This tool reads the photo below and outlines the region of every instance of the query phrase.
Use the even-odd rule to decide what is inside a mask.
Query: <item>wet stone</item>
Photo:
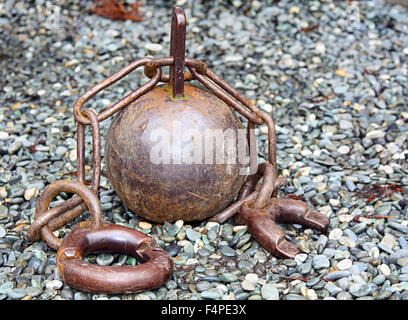
[[[233,249],[228,246],[224,246],[220,249],[220,253],[227,257],[234,257],[236,254],[235,250]]]
[[[27,294],[27,292],[25,288],[15,288],[7,291],[7,296],[12,300],[18,300],[26,296]]]
[[[88,293],[80,292],[76,292],[74,295],[74,300],[90,300],[90,295]]]
[[[104,266],[108,266],[109,265],[113,262],[114,258],[115,257],[111,254],[107,253],[102,253],[101,255],[100,253],[96,259],[97,264]]]
[[[179,253],[181,249],[180,245],[179,247],[176,242],[173,242],[173,243],[166,247],[165,246],[165,250],[169,255],[173,256],[177,256],[178,252]]]
[[[238,276],[234,274],[228,273],[223,273],[222,275],[221,273],[219,277],[221,281],[226,282],[234,282],[238,280]]]
[[[202,249],[199,249],[197,253],[202,257],[206,257],[210,256],[212,252],[209,250],[205,248],[200,248]]]
[[[271,284],[270,284],[266,283],[268,284],[263,285],[261,291],[262,298],[266,300],[279,300],[279,292],[277,288]]]
[[[180,229],[175,225],[174,224],[172,225],[168,228],[167,232],[169,236],[176,236],[178,233]]]
[[[223,293],[219,290],[214,288],[206,291],[201,292],[201,294],[200,294],[203,299],[209,299],[216,300],[221,298],[222,294]]]
[[[377,207],[374,212],[377,215],[388,215],[392,208],[392,205],[388,203],[382,205]]]
[[[313,268],[318,269],[326,268],[330,267],[330,263],[326,256],[324,255],[315,255],[317,256],[313,257]]]
[[[194,242],[199,239],[201,238],[201,233],[198,232],[190,228],[188,228],[184,231],[186,231],[186,235],[189,240]]]

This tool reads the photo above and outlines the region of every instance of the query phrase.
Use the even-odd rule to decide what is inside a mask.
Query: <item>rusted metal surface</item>
[[[315,228],[321,231],[325,231],[329,224],[329,219],[321,213],[312,210],[306,202],[297,200],[284,198],[270,197],[277,188],[274,186],[282,184],[277,182],[276,171],[270,168],[272,165],[268,163],[259,164],[258,171],[255,175],[249,176],[245,182],[238,199],[246,201],[240,206],[239,213],[236,217],[236,222],[240,224],[246,224],[253,237],[264,247],[277,255],[287,258],[294,258],[300,251],[296,246],[285,239],[285,233],[277,224],[278,222],[285,223],[295,223],[309,227]],[[255,200],[250,198],[257,186],[259,181],[263,176],[263,182]]]
[[[165,221],[173,222],[181,219],[185,221],[201,221],[212,216],[224,208],[234,199],[241,187],[245,177],[239,174],[240,164],[186,164],[181,162],[166,164],[156,164],[151,161],[151,150],[158,141],[151,141],[152,134],[159,128],[165,128],[169,135],[180,129],[180,148],[185,148],[193,142],[190,137],[188,141],[182,141],[181,137],[194,129],[201,137],[205,137],[205,130],[209,128],[228,129],[243,129],[242,124],[230,108],[221,100],[204,89],[187,83],[184,88],[186,99],[176,100],[169,97],[170,88],[166,86],[159,86],[149,92],[120,112],[112,122],[105,143],[105,160],[109,179],[118,195],[128,208],[138,215],[148,220],[161,223]],[[215,143],[212,147],[215,155]]]
[[[50,197],[58,191],[69,191],[77,193],[85,200],[90,212],[91,220],[78,223],[60,245],[57,254],[57,264],[63,280],[71,287],[84,291],[112,294],[134,292],[159,287],[169,280],[173,271],[173,262],[170,256],[162,249],[156,243],[152,238],[142,232],[126,227],[102,222],[102,211],[97,197],[79,182],[68,183],[62,184]],[[142,264],[135,266],[101,266],[88,263],[82,260],[86,254],[99,252],[118,252],[136,257]],[[43,201],[48,202],[49,198]]]
[[[158,248],[153,239],[138,231],[121,226],[104,223],[98,197],[101,168],[101,141],[99,123],[116,114],[109,130],[105,145],[105,161],[110,180],[115,190],[127,207],[140,216],[155,222],[174,221],[181,219],[185,221],[199,221],[209,218],[220,223],[233,216],[238,224],[246,224],[253,237],[263,246],[277,255],[292,258],[300,251],[295,245],[287,241],[277,223],[295,223],[325,231],[330,223],[328,218],[310,208],[305,201],[277,197],[277,190],[286,183],[286,177],[278,176],[276,157],[276,134],[274,121],[270,114],[261,110],[242,94],[208,68],[203,61],[184,56],[186,18],[182,8],[173,8],[170,56],[161,58],[139,58],[93,87],[78,99],[74,107],[74,116],[78,123],[77,129],[78,181],[64,180],[53,183],[46,188],[38,200],[35,219],[28,231],[27,238],[34,242],[42,237],[47,244],[58,251],[57,257],[58,267],[65,282],[74,288],[85,291],[105,293],[123,293],[150,289],[163,285],[171,276],[174,265],[170,257],[163,249]],[[252,158],[256,150],[254,131],[255,125],[265,125],[268,130],[268,161],[254,168],[258,171],[246,178],[239,173],[240,165],[228,164],[190,164],[174,162],[157,164],[152,162],[150,154],[153,146],[149,135],[158,128],[166,128],[171,131],[179,120],[183,125],[179,131],[197,130],[204,137],[203,131],[209,128],[238,130],[244,128],[234,112],[238,112],[248,120],[247,137]],[[118,81],[139,67],[144,67],[144,73],[150,80],[108,108],[99,113],[89,109],[82,110],[85,104],[99,92]],[[119,251],[134,256],[144,263],[133,267],[103,267],[86,263],[81,259],[89,252]],[[89,124],[92,131],[93,169],[91,188],[85,178],[85,129]],[[77,218],[85,210],[91,211],[91,221],[78,223],[64,240],[57,238],[52,232]],[[72,198],[53,208],[49,208],[51,200],[62,191],[76,194]],[[197,79],[205,88],[186,83]],[[170,66],[170,73],[166,74],[161,71],[164,66]],[[251,159],[252,167],[257,159]],[[166,81],[167,85],[156,85]],[[236,203],[231,204],[237,195]]]
[[[51,202],[59,193],[64,192],[74,193],[80,197],[84,202],[87,208],[93,213],[91,216],[92,228],[99,228],[102,224],[102,213],[99,202],[94,193],[87,187],[83,184],[79,182],[71,180],[61,180],[53,183],[46,187],[37,202],[36,211],[36,219],[30,228],[27,236],[29,240],[36,240],[39,238],[38,233],[41,233],[42,237],[49,246],[55,249],[58,249],[61,243],[61,239],[58,239],[52,232],[47,224],[44,225],[38,221],[49,223],[49,221],[41,221],[41,216],[46,213]],[[51,216],[48,210],[47,220],[55,218],[55,216]],[[55,215],[58,212],[54,211]]]
[[[317,212],[310,209],[308,204],[302,201],[284,198],[271,198],[264,209],[254,208],[254,201],[246,201],[240,208],[240,216],[248,227],[248,229],[252,235],[263,247],[280,256],[293,259],[295,255],[302,252],[296,246],[285,239],[285,233],[277,224],[278,222],[285,223],[295,223],[315,228],[324,232],[327,228],[330,220],[325,216]]]
[[[263,163],[258,166],[257,173],[248,177],[241,189],[238,199],[236,203],[214,217],[210,220],[221,223],[235,214],[239,211],[239,215],[234,216],[237,224],[246,224],[253,237],[264,247],[278,255],[287,258],[294,258],[300,251],[296,246],[285,239],[285,234],[276,223],[294,223],[314,228],[321,231],[325,231],[329,224],[329,218],[320,213],[312,210],[306,202],[285,198],[270,197],[273,193],[286,183],[286,177],[276,177],[276,171],[270,163]],[[259,182],[263,177],[263,181],[260,189],[256,191]]]
[[[57,262],[60,273],[65,283],[71,287],[79,290],[97,293],[115,294],[122,293],[130,293],[152,289],[162,286],[169,280],[173,272],[173,261],[166,251],[158,247],[155,241],[150,237],[139,231],[118,225],[105,223],[101,228],[91,230],[85,222],[76,225],[63,241],[57,253]],[[136,257],[141,264],[134,266],[101,266],[86,262],[82,259],[87,253],[116,252]]]

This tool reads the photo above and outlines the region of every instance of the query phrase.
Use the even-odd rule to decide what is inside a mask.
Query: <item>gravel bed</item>
[[[0,237],[0,299],[64,299],[85,300],[116,299],[137,300],[146,299],[327,300],[408,300],[408,27],[408,8],[377,1],[358,1],[348,6],[346,1],[198,1],[176,1],[185,8],[187,19],[187,55],[206,61],[210,68],[273,116],[277,125],[278,166],[290,183],[279,191],[301,196],[319,211],[330,217],[330,226],[327,234],[297,225],[282,225],[289,239],[304,251],[293,259],[277,258],[259,246],[244,226],[236,226],[232,219],[222,224],[205,221],[194,225],[181,222],[159,225],[142,220],[126,209],[111,187],[103,163],[100,198],[106,221],[131,227],[149,234],[174,257],[175,271],[173,278],[160,288],[135,294],[117,295],[90,294],[71,289],[63,282],[56,266],[56,252],[41,241],[33,243],[26,240],[26,232],[34,217],[37,199],[46,186],[54,181],[72,177],[66,173],[76,171],[76,127],[72,111],[75,100],[90,87],[140,56],[168,56],[171,9],[175,1],[145,1],[142,8],[145,22],[113,21],[86,13],[91,1],[65,0],[60,8],[59,19],[49,20],[56,11],[46,6],[49,1],[23,1],[5,0],[0,5]],[[87,106],[100,111],[147,81],[142,69],[137,71],[95,98]],[[368,204],[357,192],[373,185],[390,185],[395,183],[403,188],[388,197],[377,198]],[[135,258],[120,254],[105,253],[86,257],[88,261],[103,265],[134,265],[138,263]],[[259,156],[264,158],[267,150],[266,126],[257,128]],[[91,134],[86,132],[86,163],[91,164]],[[56,233],[63,238],[75,223],[90,216],[85,214]],[[355,216],[389,216],[393,218],[354,220]],[[101,122],[101,133],[106,135],[111,119]],[[55,205],[67,198],[67,193],[56,197]]]

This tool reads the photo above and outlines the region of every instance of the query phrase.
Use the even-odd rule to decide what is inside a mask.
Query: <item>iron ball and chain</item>
[[[105,143],[105,161],[110,182],[120,198],[135,214],[154,222],[175,221],[181,219],[185,221],[199,221],[207,219],[221,223],[234,216],[237,224],[246,224],[251,234],[262,246],[281,257],[294,258],[300,251],[295,245],[287,241],[277,223],[295,223],[326,231],[330,220],[325,216],[311,209],[307,203],[297,200],[277,197],[277,190],[286,184],[286,177],[278,175],[276,156],[276,137],[275,122],[270,114],[260,109],[241,93],[208,68],[203,61],[185,56],[185,42],[186,22],[184,10],[176,6],[173,10],[170,46],[170,56],[161,58],[140,57],[90,89],[77,100],[73,110],[77,125],[77,181],[63,180],[52,183],[44,190],[37,203],[35,218],[28,231],[27,238],[33,242],[43,238],[50,247],[57,250],[57,265],[65,282],[70,286],[80,290],[98,293],[126,293],[157,288],[169,280],[173,271],[173,260],[163,249],[159,248],[153,238],[133,229],[103,222],[103,214],[98,198],[101,169],[101,149],[100,122],[114,115]],[[258,165],[256,173],[246,177],[240,174],[238,164],[228,165],[228,173],[225,164],[153,164],[149,155],[152,145],[148,138],[151,132],[160,127],[171,127],[175,120],[184,119],[183,130],[203,130],[213,127],[238,130],[244,128],[234,111],[248,119],[247,136],[250,151],[254,149],[253,138],[255,125],[266,125],[268,132],[268,161]],[[144,67],[144,73],[149,79],[146,83],[100,113],[82,107],[95,95],[140,67]],[[101,267],[86,263],[82,259],[88,252],[115,251],[135,256],[144,263],[137,266]],[[85,128],[89,124],[92,132],[93,170],[91,188],[87,186],[85,175]],[[75,219],[87,209],[91,212],[91,220],[78,223],[63,240],[54,236],[53,232]],[[72,192],[74,196],[54,208],[49,209],[50,201],[61,192]],[[165,75],[161,69],[166,66],[170,67],[170,73]],[[185,83],[197,80],[202,86]]]

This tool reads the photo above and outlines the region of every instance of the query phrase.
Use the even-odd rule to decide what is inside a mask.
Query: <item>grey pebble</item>
[[[317,269],[321,269],[330,267],[330,262],[326,256],[324,255],[317,255],[313,257],[313,268]]]
[[[234,274],[228,273],[222,273],[221,275],[220,273],[219,279],[224,282],[234,282],[238,280],[238,276]]]
[[[285,300],[308,300],[308,299],[302,296],[303,295],[295,294],[287,294],[285,298]]]
[[[221,298],[222,294],[220,290],[213,288],[215,289],[211,289],[201,292],[201,294],[200,294],[203,299],[209,299],[216,300]]]
[[[345,270],[340,270],[342,271],[335,271],[331,272],[326,275],[325,276],[326,279],[335,281],[336,280],[350,276],[351,273],[349,271]]]
[[[212,289],[212,284],[210,282],[206,281],[200,281],[196,283],[196,287],[199,292],[201,292],[209,290],[211,287]]]
[[[97,264],[104,266],[108,266],[109,265],[113,262],[114,258],[114,256],[112,254],[108,253],[100,253],[96,259]]]
[[[201,238],[202,234],[190,228],[187,228],[185,229],[187,238],[191,241],[195,242],[197,240]]]
[[[26,296],[27,294],[27,292],[25,288],[15,288],[7,291],[7,296],[12,300],[18,300]]]
[[[387,203],[377,207],[374,211],[375,215],[388,215],[392,208],[392,205],[389,203]]]
[[[221,246],[220,253],[227,257],[234,257],[236,254],[235,250],[231,248],[228,246],[223,246],[222,248]]]
[[[279,300],[279,292],[277,288],[271,284],[270,284],[267,283],[262,286],[261,291],[262,298],[266,300]]]

